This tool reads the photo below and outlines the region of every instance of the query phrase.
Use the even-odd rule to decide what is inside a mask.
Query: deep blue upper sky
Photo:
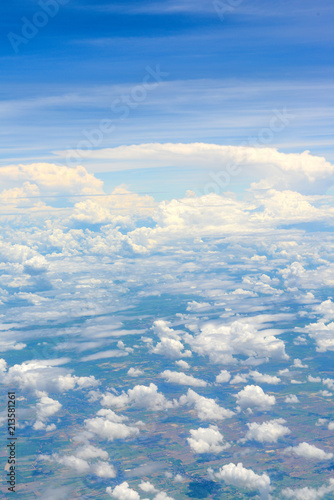
[[[333,159],[331,144],[333,107],[334,5],[330,0],[283,0],[272,2],[265,0],[219,0],[220,7],[227,5],[225,18],[221,20],[210,0],[182,0],[113,2],[98,0],[63,0],[58,13],[26,43],[18,43],[18,54],[13,49],[7,34],[22,35],[25,18],[32,21],[45,1],[13,0],[0,5],[1,33],[1,107],[2,165],[11,161],[54,160],[52,151],[75,147],[85,129],[91,130],[102,118],[111,118],[110,105],[114,99],[143,80],[146,66],[155,67],[158,63],[163,71],[168,72],[167,83],[151,93],[143,104],[132,110],[128,119],[120,123],[112,137],[105,136],[102,147],[149,142],[215,142],[219,144],[239,144],[267,123],[272,109],[287,107],[296,113],[296,120],[290,129],[281,134],[273,145],[285,151],[309,149]]]

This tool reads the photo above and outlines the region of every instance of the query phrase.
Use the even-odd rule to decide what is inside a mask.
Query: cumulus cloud
[[[140,430],[136,427],[127,425],[121,422],[126,419],[116,414],[111,410],[103,409],[98,411],[95,418],[85,419],[85,427],[88,432],[103,439],[107,439],[109,441],[113,441],[116,439],[124,439],[137,436]]]
[[[150,352],[154,354],[158,354],[169,358],[174,359],[185,357],[191,357],[192,355],[191,351],[187,350],[184,350],[184,345],[178,340],[172,338],[162,337],[160,341],[155,347],[151,347]]]
[[[254,385],[249,385],[237,393],[236,397],[237,403],[241,409],[254,408],[264,411],[269,410],[276,402],[275,396],[266,394],[261,387]]]
[[[194,377],[181,372],[173,372],[169,370],[165,370],[165,371],[161,373],[161,377],[165,379],[167,382],[180,385],[185,385],[197,387],[205,387],[207,386],[207,382],[203,380]]]
[[[154,486],[153,484],[148,481],[143,481],[139,484],[139,488],[143,491],[147,493],[153,493],[153,494],[158,492],[158,491]]]
[[[26,164],[12,165],[1,167],[0,172],[0,180],[2,186],[18,185],[20,183],[24,184],[26,182],[36,186],[41,191],[50,194],[59,194],[61,193],[70,195],[79,194],[102,194],[103,182],[95,177],[93,174],[88,173],[84,167],[80,166],[72,168],[64,166],[47,163],[34,163],[32,164]]]
[[[179,360],[175,361],[175,364],[182,369],[190,369],[190,365],[186,361],[181,359],[182,360]]]
[[[196,430],[190,430],[191,437],[187,439],[188,443],[193,451],[198,454],[207,453],[219,453],[226,449],[230,447],[230,444],[224,442],[224,436],[221,434],[216,426],[212,426],[208,428],[199,428]]]
[[[22,389],[52,392],[53,391],[65,392],[75,388],[82,389],[97,386],[99,383],[94,376],[84,377],[78,377],[69,373],[70,370],[59,367],[59,365],[68,363],[69,359],[65,358],[50,360],[34,360],[23,362],[21,365],[17,364],[2,372],[2,382],[7,385],[17,385]]]
[[[328,485],[323,485],[318,488],[306,487],[298,489],[294,489],[288,488],[282,490],[282,493],[285,498],[289,498],[295,500],[320,500],[329,494],[334,492],[334,479],[330,478]]]
[[[267,474],[257,475],[254,471],[250,469],[244,468],[242,463],[238,463],[236,466],[234,463],[229,463],[221,468],[218,473],[214,473],[216,478],[222,480],[228,485],[232,485],[239,488],[244,488],[252,490],[259,491],[261,498],[265,499],[269,499],[269,493],[271,489],[270,484],[270,478]]]
[[[40,455],[37,459],[57,463],[66,467],[73,469],[76,473],[85,475],[89,474],[93,474],[99,477],[104,478],[112,478],[116,477],[116,470],[109,462],[99,461],[91,463],[75,455],[60,455],[57,453],[53,453],[51,456],[47,455]]]
[[[291,432],[289,428],[283,425],[287,422],[281,418],[280,419],[276,419],[259,424],[255,422],[247,423],[248,430],[245,436],[245,440],[254,440],[263,443],[277,443],[278,439],[285,436]]]
[[[142,499],[138,492],[130,487],[126,481],[118,485],[114,488],[108,487],[106,488],[106,492],[112,497],[118,500],[149,500],[146,498]],[[146,493],[152,494],[156,493],[153,500],[174,500],[173,498],[168,496],[164,491],[160,492],[154,488],[154,487],[151,483],[142,481],[139,487]]]
[[[276,338],[271,331],[257,331],[254,325],[238,321],[234,321],[230,326],[212,323],[206,323],[201,328],[201,332],[192,339],[189,340],[193,350],[199,354],[209,356],[212,362],[233,363],[233,355],[245,355],[248,357],[252,356],[258,358],[267,357],[271,357],[279,359],[287,359],[284,342]]]
[[[36,405],[36,421],[33,427],[37,430],[41,430],[46,428],[46,422],[48,418],[54,415],[61,409],[62,405],[58,401],[48,397],[46,393],[39,393],[39,401]]]
[[[229,382],[231,378],[231,373],[226,370],[221,370],[219,374],[219,375],[216,376],[216,383],[225,383]]]
[[[140,500],[140,496],[134,489],[130,488],[129,484],[126,482],[124,482],[119,485],[118,485],[113,489],[110,487],[106,487],[106,491],[109,495],[118,500]]]
[[[297,396],[292,394],[291,394],[287,396],[286,396],[284,400],[284,402],[293,404],[294,403],[299,403],[299,400]]]
[[[248,374],[254,379],[255,382],[260,383],[265,383],[275,385],[281,383],[281,379],[279,377],[266,374],[261,374],[260,372],[256,371],[252,371]]]
[[[125,392],[118,396],[107,392],[102,398],[100,403],[104,406],[109,406],[117,408],[128,407],[132,407],[150,410],[153,411],[159,411],[174,407],[174,403],[166,399],[164,395],[158,392],[158,387],[152,383],[148,386],[140,385],[136,385],[133,389],[129,389],[126,394]]]
[[[129,376],[133,377],[137,377],[144,374],[144,372],[138,368],[130,367],[127,373]]]
[[[333,458],[333,453],[327,453],[321,449],[315,446],[305,442],[293,447],[289,447],[285,449],[285,453],[289,454],[293,454],[307,459],[322,460],[329,460]]]
[[[212,399],[201,396],[191,389],[189,389],[186,395],[181,396],[179,401],[180,405],[188,405],[192,406],[196,410],[198,418],[205,421],[209,420],[221,420],[232,417],[235,413],[233,411],[226,409],[220,406]]]

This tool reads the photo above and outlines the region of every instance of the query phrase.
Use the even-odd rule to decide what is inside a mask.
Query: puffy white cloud
[[[197,387],[205,387],[207,386],[207,382],[203,380],[194,377],[190,375],[186,375],[185,373],[181,372],[173,372],[169,370],[165,370],[165,371],[161,373],[161,377],[165,379],[167,382],[180,385],[185,385]]]
[[[205,421],[209,420],[221,420],[232,417],[235,413],[232,411],[221,407],[212,399],[201,396],[191,389],[188,389],[187,395],[181,396],[179,401],[181,405],[189,405],[194,407],[197,413],[198,418]]]
[[[104,460],[106,460],[110,457],[106,451],[89,444],[87,444],[77,449],[75,454],[77,457],[85,460],[93,458],[100,458]]]
[[[188,443],[193,451],[198,454],[205,453],[219,453],[226,449],[230,447],[230,444],[224,442],[224,436],[221,434],[216,426],[212,426],[208,428],[199,428],[196,430],[190,430],[191,437],[187,439]]]
[[[158,354],[172,359],[175,359],[183,357],[191,357],[192,355],[191,351],[185,350],[183,344],[178,340],[172,338],[162,337],[160,341],[155,347],[151,347],[150,352],[154,354]]]
[[[133,228],[133,218],[134,214],[141,217],[152,215],[157,204],[151,196],[147,195],[141,196],[128,190],[125,186],[122,185],[117,187],[108,195],[100,197],[95,197],[94,200],[88,199],[75,204],[73,215],[71,216],[72,220],[92,224],[101,224],[105,225],[110,223],[114,224],[123,223]]]
[[[63,465],[66,467],[73,469],[79,474],[93,474],[99,477],[104,478],[112,478],[116,477],[116,470],[109,462],[101,461],[90,463],[86,460],[75,455],[60,455],[57,453],[53,453],[51,456],[47,455],[40,455],[37,459],[57,463]]]
[[[125,481],[119,485],[112,489],[111,487],[107,487],[106,489],[106,493],[107,493],[112,497],[118,500],[141,500],[141,498],[138,492],[137,492],[129,486],[128,482]]]
[[[100,437],[109,441],[113,441],[116,439],[123,439],[136,436],[139,434],[139,429],[133,426],[129,426],[121,422],[124,418],[117,415],[111,410],[103,410],[98,411],[96,418],[85,419],[85,427],[88,432]]]
[[[231,379],[230,383],[231,385],[235,385],[247,383],[248,379],[248,375],[246,374],[237,374]]]
[[[281,379],[279,377],[275,376],[271,376],[267,374],[261,374],[260,372],[256,371],[252,371],[248,374],[254,379],[255,382],[260,383],[265,383],[275,385],[281,383]]]
[[[127,373],[129,376],[133,377],[137,377],[144,374],[144,372],[138,368],[130,367]]]
[[[221,370],[219,374],[219,375],[216,376],[216,383],[227,383],[231,379],[231,375],[229,371],[225,370]]]
[[[316,344],[316,350],[319,352],[334,351],[334,322],[326,324],[321,321],[317,323],[312,323],[304,328],[305,331],[309,333],[309,337],[315,340]]]
[[[174,363],[182,369],[190,369],[190,365],[186,361],[181,359],[181,360],[174,361],[176,362]]]
[[[74,168],[46,163],[35,163],[31,164],[26,164],[12,165],[1,167],[0,172],[0,181],[2,186],[18,185],[18,183],[34,189],[33,193],[36,194],[36,190],[35,186],[41,191],[50,194],[99,194],[103,193],[102,188],[103,182],[90,173],[88,173],[84,167],[78,166]],[[14,194],[12,190],[11,197]],[[30,183],[27,186],[26,182]]]
[[[117,408],[128,407],[128,406],[132,407],[145,409],[155,411],[161,411],[173,407],[174,403],[167,400],[164,395],[158,392],[158,387],[152,383],[148,386],[140,385],[136,385],[133,389],[129,389],[126,394],[125,392],[118,396],[107,392],[102,398],[100,403],[104,406],[109,406]]]
[[[104,478],[112,478],[116,477],[116,473],[117,474],[115,469],[110,463],[102,461],[98,461],[98,462],[92,464],[91,467],[92,473],[99,477]]]
[[[44,390],[51,384],[57,386],[59,378],[65,370],[61,368],[55,367],[58,365],[68,361],[67,359],[59,360],[36,360],[24,362],[20,365],[15,365],[9,368],[3,375],[3,382],[9,385],[14,383],[20,386],[21,388],[30,389]]]
[[[302,363],[302,362],[299,358],[295,358],[297,359],[294,359],[293,367],[296,368],[308,368],[308,365]]]
[[[297,396],[292,394],[291,394],[287,396],[286,396],[284,400],[284,402],[293,404],[294,403],[299,403],[299,400]]]
[[[160,492],[156,495],[155,496],[153,500],[174,500],[174,498],[169,496],[164,492],[162,492],[164,491]]]
[[[257,408],[263,411],[269,410],[276,402],[275,396],[266,394],[261,387],[254,385],[247,385],[245,388],[238,392],[236,396],[237,402],[241,409],[253,408]]]
[[[221,468],[218,473],[214,473],[216,478],[224,481],[227,485],[232,485],[239,488],[246,488],[252,490],[259,491],[263,499],[269,499],[269,493],[271,489],[270,484],[270,478],[267,474],[257,475],[254,471],[250,469],[244,468],[242,463],[238,463],[236,466],[234,463],[229,463]]]
[[[234,321],[230,326],[212,323],[206,323],[201,328],[201,332],[189,341],[194,351],[202,355],[209,355],[211,362],[224,363],[229,363],[233,362],[233,355],[243,355],[256,357],[271,357],[281,359],[287,359],[284,342],[276,338],[271,331],[257,330],[253,325],[238,321]]]
[[[36,422],[33,427],[37,430],[41,430],[45,427],[45,423],[49,417],[54,415],[61,409],[62,405],[58,401],[48,397],[46,393],[39,393],[39,401],[36,405]]]
[[[324,379],[322,379],[322,383],[328,387],[329,389],[334,390],[334,379],[326,378]]]
[[[290,454],[294,454],[301,457],[308,459],[323,460],[329,460],[334,457],[333,453],[327,453],[321,449],[315,446],[305,442],[293,447],[289,447],[285,449],[285,453]]]
[[[153,493],[153,494],[158,492],[158,491],[154,486],[153,484],[148,481],[143,481],[139,484],[139,488],[143,491],[147,493]]]
[[[330,478],[328,485],[323,485],[318,488],[307,487],[296,489],[287,488],[281,491],[284,497],[296,500],[320,500],[330,493],[334,493],[334,479]]]
[[[180,340],[180,334],[184,332],[173,330],[170,326],[170,322],[163,320],[155,320],[152,328],[154,332],[160,339],[165,338],[170,338],[176,340]]]
[[[106,488],[106,492],[112,497],[118,500],[142,500],[138,492],[130,487],[126,481],[118,485],[114,488],[108,487]],[[150,482],[146,482],[142,481],[139,485],[140,489],[146,493],[155,495],[153,500],[175,500],[171,497],[170,497],[163,491],[159,492]],[[144,500],[149,500],[145,498]]]
[[[289,428],[283,425],[287,422],[282,418],[276,419],[259,424],[255,422],[247,423],[248,430],[245,436],[245,440],[254,440],[263,443],[267,442],[270,443],[277,443],[278,439],[285,436],[291,432]]]
[[[22,389],[45,391],[51,392],[56,391],[63,392],[71,390],[76,387],[80,389],[97,386],[99,383],[93,376],[85,377],[78,377],[70,374],[68,369],[61,368],[57,365],[65,364],[69,362],[69,358],[61,358],[52,360],[34,360],[23,362],[21,365],[17,364],[2,372],[2,383],[9,385],[17,385]]]

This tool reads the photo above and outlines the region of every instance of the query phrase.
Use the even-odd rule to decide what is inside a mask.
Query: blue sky
[[[94,130],[102,119],[115,120],[115,130],[102,138],[101,148],[156,142],[202,142],[236,146],[256,136],[262,128],[266,127],[274,109],[287,109],[295,115],[289,126],[275,136],[270,145],[284,152],[301,152],[306,149],[332,160],[333,72],[333,4],[329,1],[281,1],[269,4],[264,1],[219,1],[217,9],[221,11],[226,4],[226,15],[221,20],[212,1],[119,2],[71,0],[58,5],[56,16],[48,18],[27,43],[17,42],[17,54],[13,48],[7,34],[22,35],[25,19],[34,22],[43,2],[21,0],[0,6],[2,41],[0,49],[3,72],[1,82],[1,164],[38,161],[61,162],[63,158],[54,152],[75,148],[84,137],[84,131]],[[149,92],[145,100],[132,108],[126,119],[122,120],[110,108],[112,102],[142,83],[148,65],[154,69],[158,65],[167,75],[156,89]],[[98,171],[97,166],[85,159],[83,165]]]

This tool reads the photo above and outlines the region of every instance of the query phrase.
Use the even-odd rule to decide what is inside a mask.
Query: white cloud
[[[248,430],[245,436],[245,440],[254,440],[263,443],[267,442],[270,443],[277,443],[278,439],[285,436],[291,432],[288,427],[284,426],[286,422],[285,420],[280,418],[281,419],[276,419],[259,424],[255,422],[251,423],[247,423]]]
[[[5,167],[1,167],[0,174],[1,184],[4,185],[13,182],[17,183],[26,181],[35,182],[41,188],[59,192],[67,191],[71,194],[100,194],[103,183],[93,175],[87,172],[85,168],[81,166],[71,168],[69,167],[46,163],[35,163],[31,164],[12,165]]]
[[[124,482],[119,485],[118,485],[113,489],[110,487],[106,487],[106,491],[109,495],[118,500],[140,500],[140,496],[136,491],[129,487],[129,484],[126,482]]]
[[[139,484],[139,488],[143,491],[147,493],[151,493],[153,494],[158,492],[158,491],[154,486],[153,484],[148,481],[143,481]]]
[[[100,410],[95,418],[85,419],[85,427],[88,432],[103,439],[107,439],[109,441],[113,441],[116,439],[125,439],[129,437],[136,437],[139,433],[139,429],[133,426],[129,426],[125,424],[120,422],[120,420],[124,420],[124,418],[117,415],[111,410]]]
[[[260,331],[255,329],[254,325],[238,321],[234,321],[229,327],[225,324],[206,323],[201,328],[201,332],[189,341],[194,351],[202,355],[209,355],[211,362],[224,363],[229,363],[233,362],[233,355],[243,355],[257,357],[271,357],[279,359],[287,359],[284,342],[276,338],[271,331]]]
[[[93,463],[90,463],[86,460],[75,455],[60,455],[57,453],[53,453],[51,456],[47,455],[42,455],[38,456],[38,460],[43,460],[60,464],[68,468],[74,469],[78,474],[93,474],[99,477],[104,478],[112,478],[116,477],[116,470],[110,463],[102,461],[98,461]]]
[[[173,403],[167,400],[164,395],[158,392],[158,387],[152,383],[148,386],[140,385],[136,385],[133,389],[129,389],[126,394],[125,392],[118,396],[107,392],[102,398],[100,403],[104,406],[109,406],[117,408],[128,407],[132,407],[145,409],[155,411],[161,411],[173,407]]]
[[[302,362],[299,358],[295,358],[297,359],[294,359],[293,367],[296,368],[308,368],[308,365],[302,363]]]
[[[181,372],[173,372],[169,370],[165,370],[165,371],[161,373],[161,377],[165,379],[167,382],[180,385],[185,385],[197,387],[205,387],[207,386],[207,382],[203,380],[194,377]]]
[[[318,488],[306,487],[298,489],[294,489],[288,488],[282,490],[282,494],[287,498],[295,500],[320,500],[330,493],[334,493],[334,479],[330,478],[328,485],[323,485]]]
[[[89,444],[87,444],[77,449],[75,455],[79,458],[86,460],[93,458],[100,458],[104,460],[106,460],[110,457],[106,451]]]
[[[119,357],[128,356],[129,353],[125,351],[119,350],[109,350],[101,352],[100,352],[82,357],[80,361],[84,362],[97,360],[101,359]]]
[[[237,374],[231,379],[230,384],[233,385],[242,384],[247,383],[248,379],[248,375],[244,374]]]
[[[304,442],[294,447],[289,447],[285,449],[285,453],[292,454],[308,459],[323,460],[329,460],[334,457],[333,453],[327,453],[321,449],[315,446],[305,442]]]
[[[229,463],[221,468],[218,473],[214,473],[216,478],[224,481],[227,485],[232,485],[239,488],[246,488],[252,490],[259,491],[263,499],[269,499],[269,493],[271,489],[270,484],[270,479],[267,474],[257,475],[254,471],[250,469],[244,468],[242,463],[238,463],[236,466],[234,463]]]
[[[171,165],[184,167],[212,169],[217,172],[217,165],[230,165],[235,166],[234,171],[238,167],[247,165],[260,176],[268,176],[267,185],[271,186],[276,185],[285,188],[290,185],[297,186],[302,182],[312,185],[318,180],[323,182],[330,178],[334,171],[334,167],[322,157],[314,156],[307,151],[300,154],[296,153],[284,154],[273,148],[257,148],[241,146],[223,146],[214,144],[196,143],[190,144],[153,143],[146,144],[126,146],[82,152],[83,158],[113,160],[114,166],[108,162],[108,170],[123,170],[136,168],[167,167]],[[61,156],[65,152],[58,152]]]
[[[34,425],[35,429],[41,430],[46,427],[46,422],[48,418],[54,415],[61,409],[62,405],[58,401],[48,397],[46,393],[39,393],[39,401],[36,405],[36,422]]]
[[[231,378],[231,373],[226,370],[221,370],[219,374],[219,375],[216,376],[216,383],[228,383]]]
[[[252,371],[248,374],[254,379],[255,382],[260,383],[265,383],[275,385],[276,385],[282,382],[280,378],[276,376],[272,376],[265,374],[261,374],[260,372],[256,371]]]
[[[184,360],[178,360],[174,362],[176,363],[175,364],[182,369],[190,369],[190,365]]]
[[[162,337],[160,341],[155,347],[151,347],[150,352],[154,354],[158,354],[172,359],[175,359],[183,357],[191,357],[192,355],[191,351],[188,350],[184,351],[184,347],[182,343],[178,340],[172,338]]]
[[[299,400],[297,396],[292,394],[291,394],[287,396],[286,396],[284,400],[284,402],[293,404],[294,403],[299,403]]]
[[[188,443],[193,451],[198,454],[205,453],[219,453],[231,446],[229,444],[224,442],[224,438],[216,426],[212,426],[208,428],[199,428],[196,430],[190,430],[191,437],[187,439]]]
[[[274,405],[276,401],[275,396],[266,394],[261,387],[254,385],[248,385],[243,389],[236,394],[237,403],[241,409],[253,408],[257,408],[264,411],[268,410]]]
[[[51,392],[55,391],[64,392],[77,388],[82,389],[96,386],[100,383],[93,376],[85,377],[78,377],[70,374],[68,369],[61,368],[57,365],[65,364],[69,362],[69,358],[61,358],[52,360],[34,360],[23,362],[21,365],[17,364],[9,368],[8,371],[3,371],[2,376],[3,383],[10,385],[17,385],[22,389],[34,390]]]
[[[127,373],[129,376],[133,377],[137,377],[144,374],[144,372],[138,368],[130,367]]]
[[[188,302],[187,307],[187,311],[196,312],[206,311],[210,309],[211,307],[210,303],[202,302],[190,301],[192,302]]]
[[[221,420],[232,417],[234,414],[234,412],[219,406],[213,399],[208,398],[201,396],[191,389],[188,389],[187,395],[181,396],[179,401],[181,405],[189,405],[194,407],[197,413],[198,418],[205,421],[208,420]]]

